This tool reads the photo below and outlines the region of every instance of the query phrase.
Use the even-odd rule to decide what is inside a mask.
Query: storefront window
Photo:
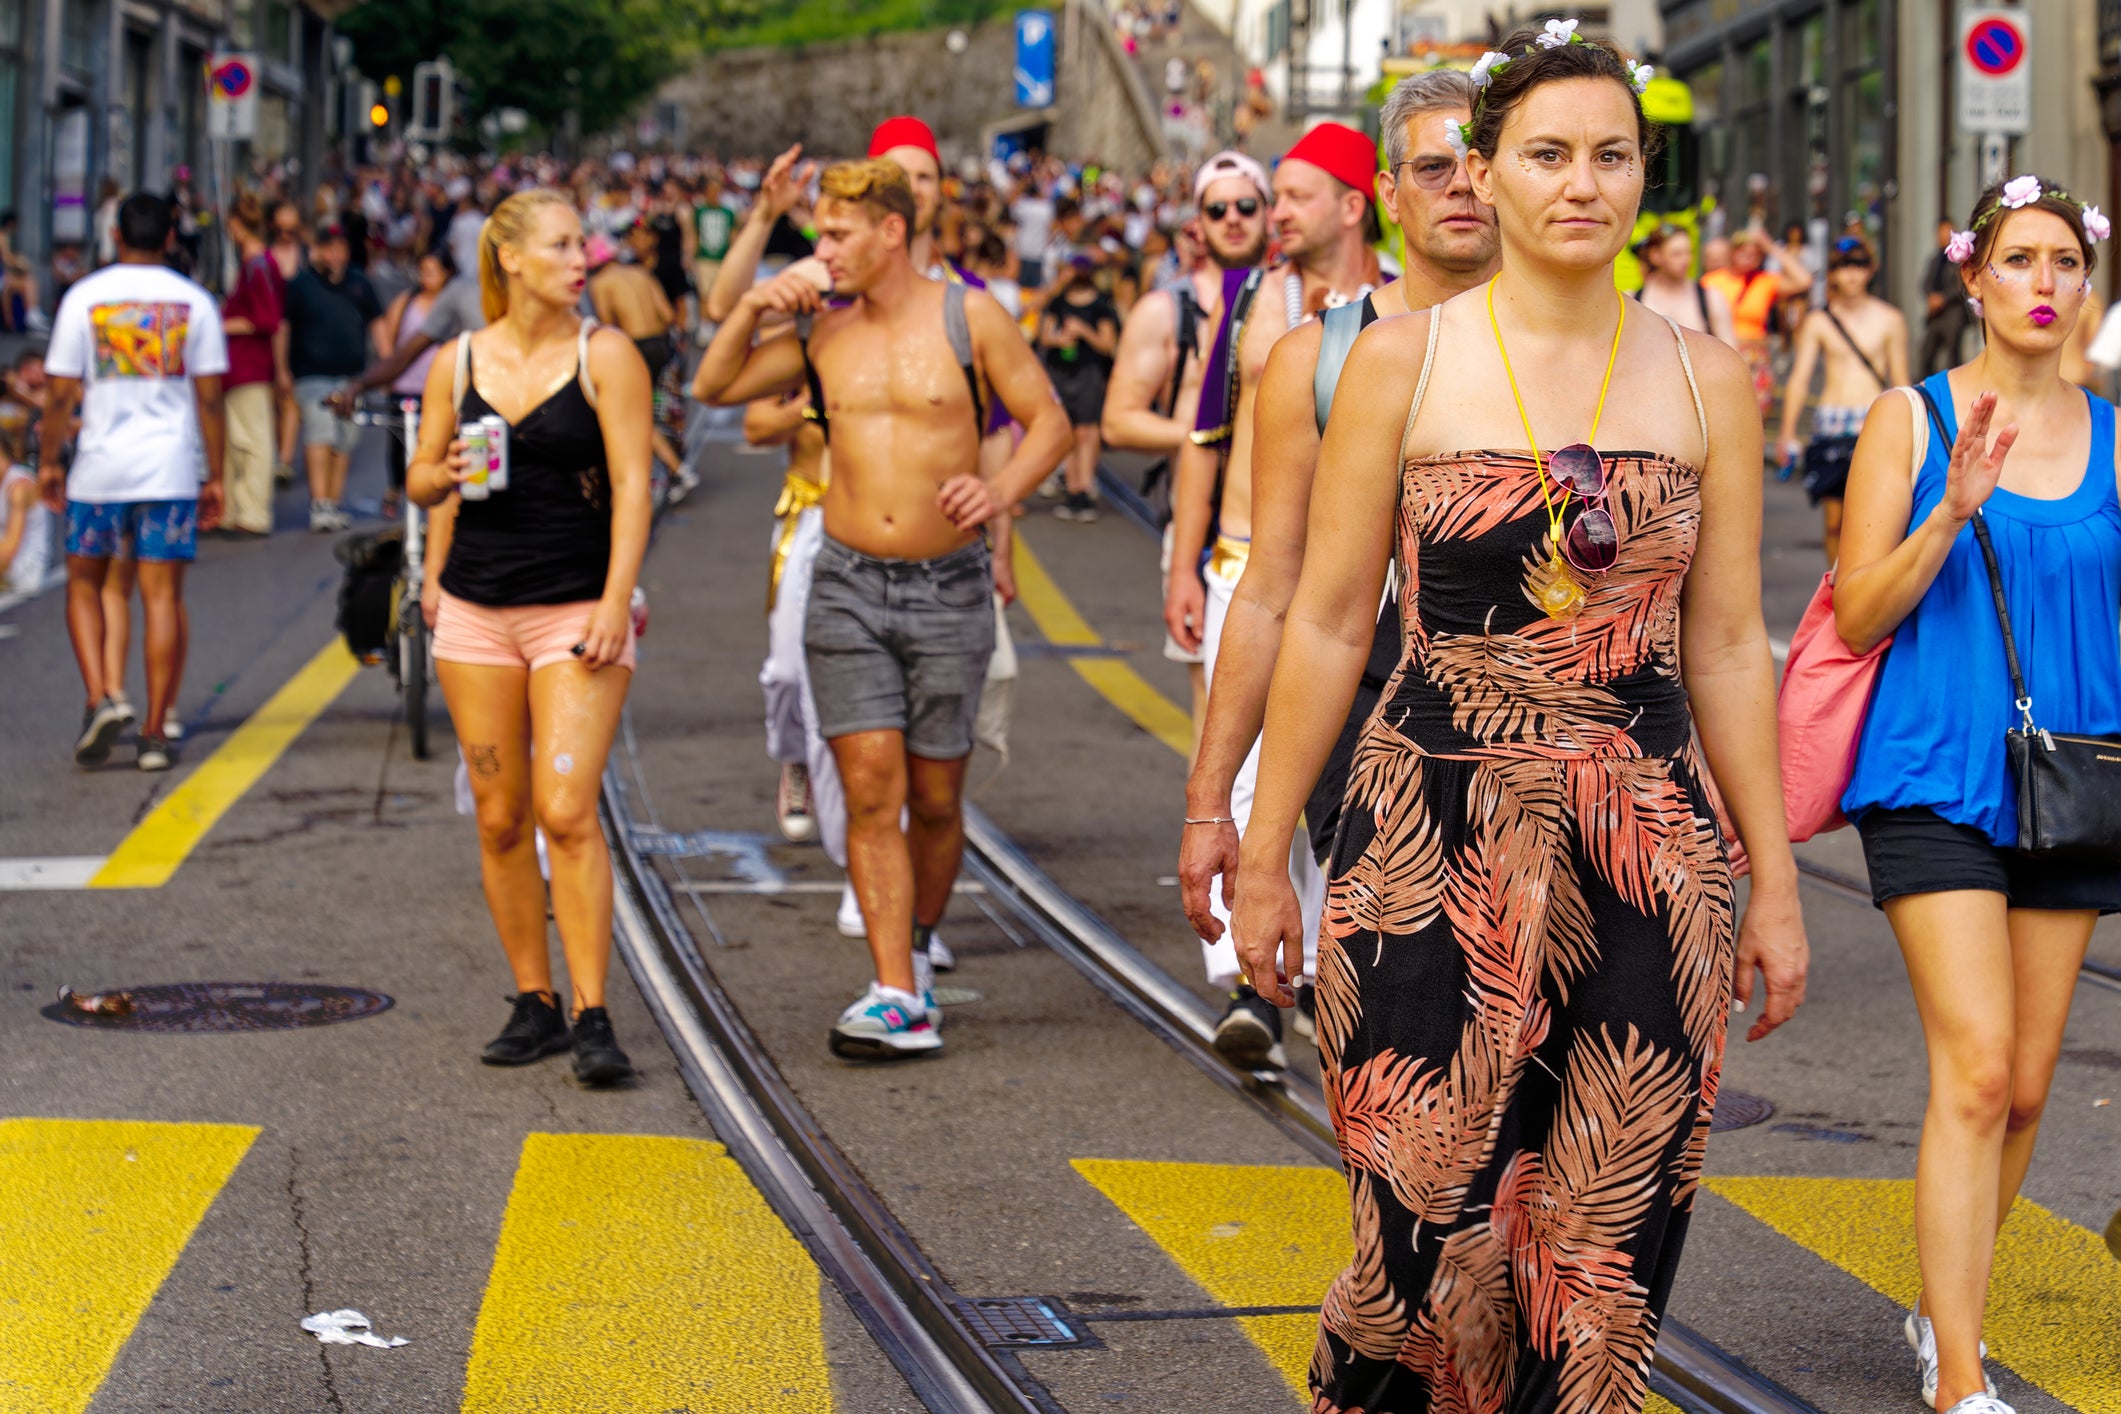
[[[1880,54],[1879,0],[1858,0],[1842,10],[1843,36],[1840,58],[1848,67],[1875,66]]]
[[[1692,71],[1685,78],[1693,97],[1695,134],[1699,144],[1698,167],[1704,195],[1720,194],[1729,162],[1729,127],[1723,120],[1725,69],[1721,62],[1713,62]]]
[[[1849,210],[1844,217],[1854,217],[1875,245],[1883,234],[1885,204],[1882,187],[1886,138],[1884,75],[1875,70],[1861,75],[1848,85],[1847,125],[1843,146],[1843,164],[1847,172],[1845,192]]]
[[[1764,38],[1749,47],[1744,58],[1742,102],[1748,105],[1771,97],[1773,64],[1771,40]]]
[[[62,66],[85,75],[94,71],[100,46],[99,37],[98,6],[78,2],[62,6],[61,53]]]
[[[1807,89],[1823,83],[1826,79],[1825,50],[1826,23],[1823,16],[1815,15],[1803,22],[1798,32],[1798,60],[1797,69],[1800,84]]]

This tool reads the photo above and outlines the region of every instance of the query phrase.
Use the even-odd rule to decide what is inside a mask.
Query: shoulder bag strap
[[[1172,293],[1176,309],[1176,357],[1168,395],[1168,408],[1175,413],[1189,361],[1195,353],[1201,310],[1189,282],[1173,288]]]
[[[1706,289],[1701,280],[1697,278],[1693,282],[1702,323],[1702,332],[1714,333]]]
[[[2032,714],[2032,701],[2025,681],[2008,611],[2007,597],[1998,560],[1984,514],[1978,509],[1973,516],[1972,525],[1984,562],[2000,627],[2016,710],[2021,714],[2025,730],[2030,733],[2036,730]],[[1917,391],[1940,438],[1944,436],[1944,426],[1938,409],[1927,388],[1918,387]]]
[[[804,411],[805,418],[816,425],[829,444],[830,434],[829,420],[821,379],[809,353],[809,343],[813,327],[813,316],[808,313],[798,314],[794,321],[795,333],[803,361],[804,373],[810,397],[810,407]]]
[[[461,413],[461,404],[470,386],[470,352],[471,336],[468,330],[458,336],[454,367],[452,409]]]
[[[593,411],[598,408],[598,393],[590,366],[588,352],[591,337],[599,322],[591,316],[583,318],[578,334],[578,377],[585,399]]]
[[[1821,311],[1833,325],[1844,341],[1882,389],[1890,387],[1890,381],[1880,373],[1829,306],[1822,305]]]

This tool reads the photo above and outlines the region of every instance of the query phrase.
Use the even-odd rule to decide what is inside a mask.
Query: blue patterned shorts
[[[190,562],[196,557],[197,501],[186,499],[121,503],[90,503],[70,500],[67,505],[66,554],[90,559],[133,558],[141,561]]]

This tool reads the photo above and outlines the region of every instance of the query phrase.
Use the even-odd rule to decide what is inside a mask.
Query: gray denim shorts
[[[988,546],[981,540],[945,555],[922,561],[877,558],[852,549],[826,536],[816,560],[805,621],[805,651],[821,736],[830,739],[873,730],[903,730],[909,755],[946,762],[967,756],[995,638],[992,571]]]

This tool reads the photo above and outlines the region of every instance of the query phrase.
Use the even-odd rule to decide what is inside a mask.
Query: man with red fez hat
[[[949,279],[983,289],[984,282],[945,259],[937,246],[935,229],[941,206],[941,171],[938,145],[930,127],[916,116],[898,116],[887,119],[873,131],[866,156],[894,161],[906,172],[915,196],[916,214],[910,255],[915,268],[936,279]]]
[[[1217,641],[1218,671],[1187,793],[1186,818],[1219,822],[1185,829],[1179,871],[1183,906],[1202,938],[1226,939],[1228,918],[1214,908],[1214,879],[1236,869],[1242,827],[1231,822],[1249,812],[1251,771],[1282,626],[1302,568],[1310,495],[1323,430],[1345,359],[1360,332],[1375,320],[1428,309],[1485,282],[1498,266],[1499,248],[1493,211],[1473,197],[1469,175],[1450,145],[1447,122],[1469,120],[1475,89],[1462,71],[1439,70],[1401,80],[1379,114],[1388,170],[1378,178],[1380,199],[1390,205],[1404,235],[1405,271],[1400,278],[1355,303],[1332,309],[1275,343],[1260,379],[1252,430],[1250,556]],[[1401,636],[1395,598],[1385,596],[1372,656],[1347,725],[1305,809],[1309,847],[1323,867],[1340,814],[1357,736],[1397,663]],[[1270,1046],[1280,1035],[1281,1018],[1263,997],[1244,987],[1218,1035],[1225,1048]]]
[[[1323,310],[1358,300],[1384,282],[1372,245],[1381,235],[1372,201],[1377,175],[1375,149],[1368,137],[1344,125],[1328,122],[1313,127],[1284,156],[1274,174],[1273,220],[1281,245],[1281,264],[1243,276],[1227,296],[1221,331],[1206,370],[1193,434],[1178,460],[1173,488],[1173,566],[1207,561],[1200,577],[1174,572],[1166,582],[1166,627],[1181,647],[1201,647],[1211,701],[1223,624],[1250,553],[1252,532],[1253,407],[1269,354],[1280,337]],[[1231,1001],[1217,1028],[1216,1047],[1237,1065],[1279,1065],[1279,1019],[1240,975],[1219,887],[1211,889],[1218,936],[1201,940],[1209,984],[1230,990]],[[1306,844],[1292,844],[1289,868],[1312,938],[1323,910],[1325,880]],[[1188,825],[1187,831],[1233,824],[1240,832],[1249,814],[1257,768],[1256,744],[1232,785],[1231,808],[1218,814],[1215,825]]]

